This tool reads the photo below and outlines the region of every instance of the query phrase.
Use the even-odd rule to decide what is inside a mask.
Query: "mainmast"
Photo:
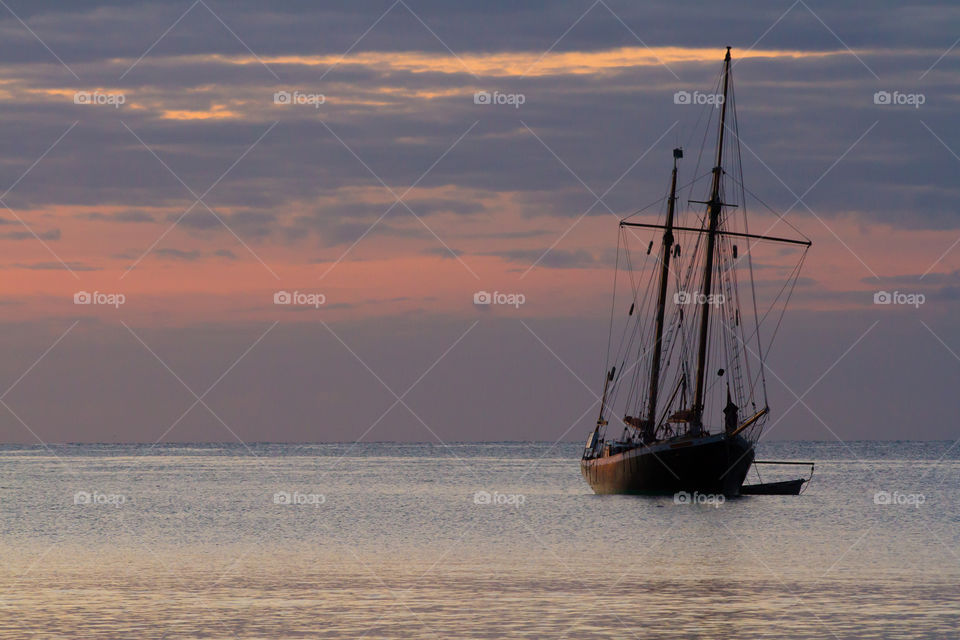
[[[710,299],[712,288],[714,257],[718,225],[723,205],[720,199],[720,190],[723,171],[722,166],[726,111],[731,62],[730,47],[728,46],[724,62],[723,95],[719,125],[715,165],[713,169],[713,174],[710,198],[707,203],[708,211],[708,232],[701,301],[701,310],[695,391],[691,429],[696,436],[702,433],[704,404],[704,381],[709,333]]]
[[[674,238],[672,233],[676,198],[677,170],[677,160],[682,157],[682,149],[677,148],[673,150],[674,163],[672,172],[670,194],[663,236],[661,260],[661,271],[659,285],[657,312],[655,323],[654,347],[649,385],[649,403],[647,419],[644,425],[643,434],[645,440],[653,439],[656,426],[656,418],[660,371],[661,364],[665,309],[669,275],[669,268]]]

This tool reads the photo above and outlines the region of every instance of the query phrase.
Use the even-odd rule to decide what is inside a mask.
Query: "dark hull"
[[[609,456],[582,460],[581,469],[583,476],[596,494],[669,494],[683,491],[739,496],[741,487],[754,458],[753,445],[741,437],[728,438],[722,434],[669,443],[656,444],[651,447],[640,447]]]

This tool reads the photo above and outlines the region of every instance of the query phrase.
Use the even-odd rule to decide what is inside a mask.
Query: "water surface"
[[[0,448],[0,637],[9,638],[643,638],[950,638],[960,629],[960,451],[946,443],[777,443],[760,446],[759,458],[817,460],[815,477],[803,496],[754,496],[713,504],[676,504],[674,499],[592,495],[577,470],[580,445],[538,443],[302,445],[89,445]]]

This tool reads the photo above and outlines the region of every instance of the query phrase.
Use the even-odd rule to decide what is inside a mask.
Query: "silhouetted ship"
[[[763,354],[770,344],[761,344],[760,328],[782,296],[784,312],[811,241],[748,233],[731,72],[731,58],[728,46],[717,92],[704,101],[709,131],[716,117],[716,146],[710,180],[708,200],[690,202],[707,207],[703,218],[690,210],[690,225],[677,224],[677,166],[683,150],[675,148],[669,196],[660,200],[664,209],[658,225],[629,221],[630,215],[620,221],[616,272],[630,271],[631,299],[626,325],[617,352],[609,353],[599,418],[587,441],[581,464],[582,475],[597,494],[630,493],[669,494],[679,491],[738,495],[754,458],[754,447],[769,415]],[[769,311],[758,313],[751,250],[761,240],[802,246],[802,256]],[[640,237],[638,229],[662,229],[662,242],[656,253],[650,240],[646,259],[659,263],[643,278],[639,277],[630,258],[629,240]],[[751,493],[796,493],[803,481],[755,486]],[[737,269],[749,271],[750,291],[740,292]],[[610,438],[606,433],[610,419],[623,427],[620,437]],[[749,302],[753,323],[741,316],[741,294]],[[617,418],[612,407],[626,394],[624,419]],[[687,234],[694,246],[682,250],[674,234]],[[725,171],[725,144],[736,171]],[[741,200],[739,205],[724,202],[729,193]],[[611,318],[611,342],[613,347],[615,318]],[[737,241],[743,241],[747,251],[738,251]],[[667,303],[672,288],[673,304]]]

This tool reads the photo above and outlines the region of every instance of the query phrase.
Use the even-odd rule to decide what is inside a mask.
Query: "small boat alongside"
[[[748,485],[741,485],[740,492],[741,495],[799,495],[806,480],[801,478],[792,480]]]
[[[798,495],[802,493],[804,484],[809,482],[812,477],[815,466],[815,462],[789,461],[766,461],[754,460],[754,468],[760,483],[741,486],[740,494],[745,495]],[[763,482],[759,472],[758,465],[796,465],[809,466],[810,476],[805,478],[768,482]]]
[[[718,109],[708,106],[708,129],[716,126],[712,169],[702,177],[711,183],[705,200],[688,200],[704,213],[697,214],[694,207],[678,207],[678,167],[684,151],[675,148],[668,196],[660,200],[663,215],[656,223],[635,221],[632,215],[620,220],[608,356],[599,418],[586,443],[581,462],[582,475],[596,494],[668,494],[683,491],[729,495],[799,492],[805,480],[742,486],[755,458],[755,445],[770,414],[766,393],[765,355],[773,336],[760,336],[766,319],[779,324],[811,243],[807,238],[787,238],[749,232],[731,70],[731,54],[728,46],[718,84]],[[756,243],[774,243],[799,249],[802,255],[770,309],[758,310],[752,253]],[[617,303],[616,281],[622,270],[630,274],[630,303],[619,344],[613,349]],[[636,272],[629,246],[638,239],[645,247],[649,269]],[[781,317],[770,313],[782,299]],[[741,278],[749,282],[749,288],[739,286]],[[695,169],[691,189],[699,180]],[[653,250],[659,236],[658,252]]]

